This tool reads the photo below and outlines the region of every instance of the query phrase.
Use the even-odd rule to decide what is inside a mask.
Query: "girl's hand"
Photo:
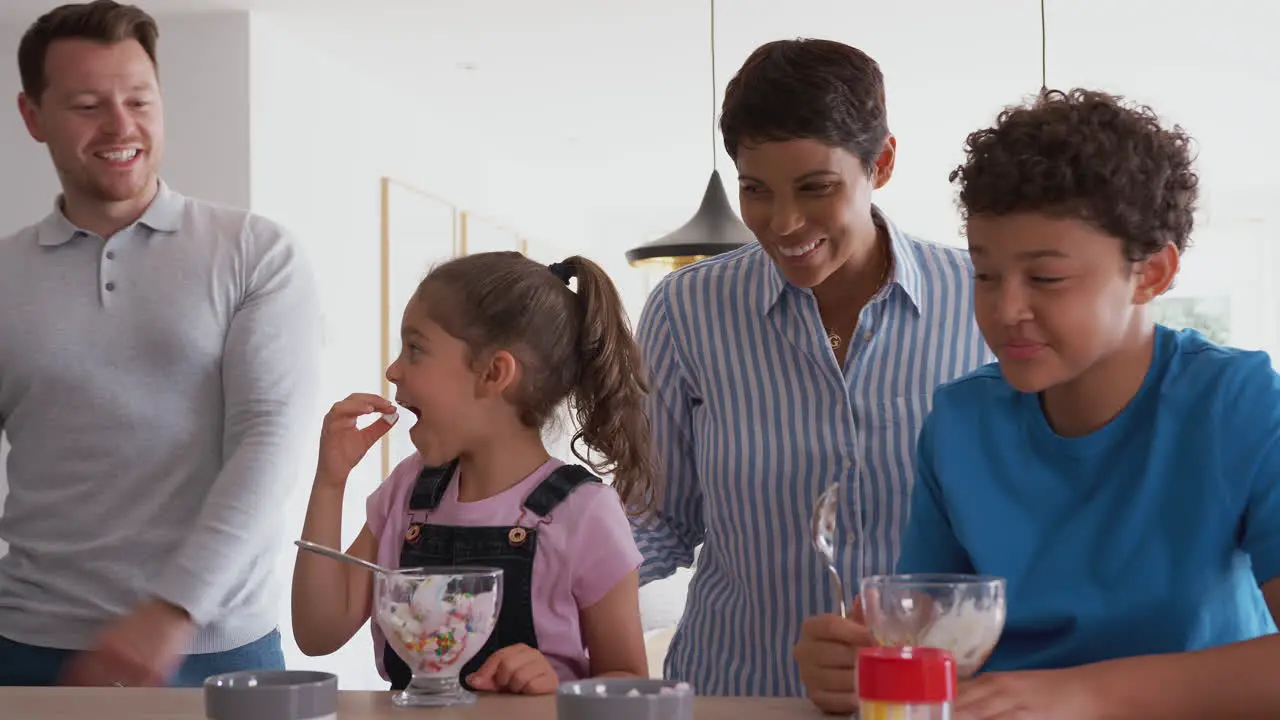
[[[349,474],[369,450],[395,423],[397,409],[392,403],[377,395],[361,393],[356,393],[333,405],[325,417],[321,433],[316,482],[340,487],[344,486]],[[363,429],[357,427],[357,421],[361,416],[379,412],[384,415]]]
[[[541,652],[524,644],[518,644],[503,648],[494,653],[477,671],[466,679],[475,690],[532,695],[554,694],[559,684],[559,678],[547,659]]]

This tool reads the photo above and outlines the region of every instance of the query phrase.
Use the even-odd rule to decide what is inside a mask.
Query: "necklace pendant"
[[[842,343],[840,336],[832,330],[826,330],[827,334],[827,338],[830,346],[833,351],[839,349]]]

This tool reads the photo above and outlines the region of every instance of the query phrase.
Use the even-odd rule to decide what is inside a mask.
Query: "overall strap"
[[[573,492],[579,487],[590,482],[601,482],[601,480],[581,465],[567,464],[557,468],[531,492],[524,502],[524,507],[540,516],[546,517]]]
[[[408,510],[425,510],[429,511],[437,509],[449,484],[455,473],[458,463],[457,458],[442,466],[434,466],[424,467],[417,478],[409,504]]]

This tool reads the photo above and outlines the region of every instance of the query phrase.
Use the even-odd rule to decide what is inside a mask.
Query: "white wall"
[[[323,288],[327,335],[321,394],[333,402],[352,392],[379,392],[381,374],[379,315],[379,178],[386,175],[453,198],[467,207],[487,207],[501,204],[475,180],[452,181],[484,174],[486,161],[469,150],[469,143],[424,141],[458,135],[427,102],[417,100],[358,57],[327,44],[323,34],[268,14],[254,14],[251,25],[252,171],[254,209],[286,224],[308,243]],[[308,659],[289,647],[291,665],[339,671],[344,687],[382,687],[373,665],[367,628],[334,656]],[[373,451],[350,477],[344,517],[344,544],[352,541],[364,523],[364,499],[380,482],[380,458]],[[686,574],[670,582],[645,588],[648,626],[673,625],[683,606]],[[596,248],[592,254],[611,269],[626,293],[635,317],[643,300],[644,278],[627,268],[613,248]],[[301,531],[308,489],[303,483],[285,513],[286,532],[292,537]],[[554,257],[566,256],[569,244],[543,239],[540,250]],[[292,568],[292,553],[281,556],[282,572]],[[290,638],[287,621],[281,629]]]
[[[374,78],[362,77],[349,58],[322,51],[283,23],[266,16],[254,15],[251,25],[252,168],[254,209],[288,225],[308,245],[323,291],[326,337],[321,394],[326,406],[353,392],[380,392],[379,177],[389,174],[411,182],[421,181],[412,153],[404,145],[405,127],[413,122],[414,112]],[[336,655],[308,659],[294,649],[286,608],[281,622],[289,665],[337,671],[345,688],[380,687],[367,626]],[[364,499],[380,481],[380,459],[377,446],[349,478],[343,526],[344,545],[352,541],[364,523]],[[310,482],[302,482],[284,514],[287,536],[298,537],[305,513]],[[287,552],[280,557],[281,573],[291,572],[294,554]]]
[[[610,269],[636,319],[648,284],[621,259],[625,248],[682,224],[696,208],[708,175],[704,9],[678,0],[653,0],[642,17],[621,13],[615,3],[584,3],[569,14],[578,26],[534,26],[508,5],[494,21],[463,17],[464,5],[434,6],[430,12],[460,14],[406,23],[384,13],[349,22],[336,17],[230,13],[195,18],[161,15],[160,55],[170,134],[164,176],[182,192],[255,209],[290,226],[307,246],[322,285],[327,338],[321,393],[332,402],[351,392],[379,390],[378,177],[390,174],[533,233],[552,256],[582,249]],[[1238,41],[1240,32],[1263,32],[1265,24],[1227,25],[1165,12],[1158,32],[1096,0],[1080,0],[1068,16],[1051,18],[1050,82],[1132,91],[1188,125],[1204,147],[1208,218],[1178,289],[1187,294],[1229,293],[1240,310],[1235,329],[1240,345],[1277,349],[1276,291],[1266,289],[1280,266],[1280,255],[1271,249],[1273,180],[1253,166],[1276,143],[1266,122],[1275,113],[1239,111],[1268,99],[1249,91],[1274,79],[1279,58],[1264,37]],[[1032,3],[983,0],[980,14],[948,3],[930,4],[930,24],[909,21],[920,10],[881,3],[799,2],[780,15],[773,0],[744,1],[721,8],[720,86],[757,44],[778,37],[818,34],[854,42],[879,59],[887,74],[891,122],[901,144],[896,176],[878,200],[908,229],[945,242],[960,241],[946,171],[959,161],[963,133],[991,120],[998,108],[1038,88],[1038,19]],[[29,140],[11,103],[0,115],[0,151],[13,182],[0,197],[0,233],[46,214],[57,186],[42,148]],[[367,629],[335,656],[305,660],[291,644],[286,597],[280,612],[290,665],[335,670],[346,688],[382,687],[374,672]],[[647,627],[673,623],[680,613],[687,574],[643,590]],[[344,523],[348,541],[363,522],[363,499],[379,482],[379,462],[371,456],[352,476]],[[453,59],[437,49],[443,41],[484,56],[477,74],[446,70]],[[303,477],[282,518],[287,538],[299,533],[310,477]],[[20,28],[0,26],[0,58],[14,58]],[[1182,47],[1198,47],[1194,67],[1150,62],[1149,57],[1178,58]],[[0,102],[17,95],[17,68],[0,71]],[[597,152],[566,156],[566,135]],[[1105,41],[1072,42],[1101,29],[1117,34]],[[671,45],[660,58],[649,52],[655,37]],[[721,168],[732,196],[733,173],[721,151]],[[293,551],[281,548],[281,572],[292,569]],[[572,96],[591,95],[592,107],[572,106]]]
[[[583,249],[610,269],[636,319],[645,296],[645,279],[624,265],[622,250],[684,223],[701,197],[709,168],[705,7],[680,0],[653,0],[639,17],[612,4],[558,1],[573,24],[554,22],[512,2],[489,2],[483,10],[436,6],[411,16],[374,12],[355,17],[256,14],[253,23],[254,206],[296,227],[317,249],[331,336],[324,393],[335,400],[352,391],[377,389],[377,176],[387,173],[496,216],[566,249]],[[901,145],[895,177],[877,199],[906,229],[949,244],[962,242],[947,172],[962,160],[962,137],[1039,87],[1039,12],[1032,2],[983,0],[981,14],[949,2],[927,2],[930,23],[912,22],[920,8],[867,2],[796,2],[780,14],[774,2],[745,0],[720,7],[720,87],[756,45],[779,37],[828,36],[858,44],[879,60],[886,74],[891,123]],[[1166,114],[1188,121],[1205,146],[1206,171],[1218,189],[1177,291],[1185,295],[1232,293],[1238,343],[1275,349],[1276,301],[1255,283],[1277,268],[1275,255],[1254,265],[1260,276],[1232,283],[1233,257],[1259,255],[1270,224],[1243,220],[1268,208],[1250,199],[1250,176],[1222,172],[1241,143],[1267,130],[1239,134],[1225,77],[1247,77],[1261,43],[1216,56],[1219,64],[1170,73],[1145,58],[1175,53],[1171,46],[1197,36],[1197,16],[1163,17],[1173,29],[1139,34],[1137,18],[1151,6],[1137,0],[1123,4],[1135,21],[1108,25],[1116,35],[1104,46],[1083,51],[1071,38],[1084,37],[1117,8],[1091,0],[1051,18],[1050,83],[1081,83],[1136,93]],[[642,590],[646,627],[672,624],[680,615],[688,573]],[[369,678],[367,638],[363,634],[337,658],[306,662],[341,669],[346,683]],[[353,475],[346,538],[360,526],[362,497],[378,480],[378,463],[370,459]],[[1189,76],[1198,88],[1213,86],[1222,96],[1209,105],[1183,89]],[[715,151],[732,196],[734,174],[722,150]],[[460,72],[454,63],[475,57],[479,69]],[[1219,43],[1232,43],[1230,29],[1215,25]],[[669,49],[658,57],[645,49],[657,39]]]
[[[191,16],[161,17],[160,72],[165,101],[169,148],[164,164],[164,176],[174,187],[187,194],[243,206],[249,203],[249,157],[247,152],[249,107],[248,15],[242,12]],[[5,64],[0,67],[0,157],[4,158],[10,177],[21,177],[21,182],[8,182],[0,201],[0,232],[6,233],[37,221],[49,212],[59,185],[44,147],[31,140],[15,107],[20,84],[15,60],[19,39],[26,26],[4,25],[0,27],[0,56]]]
[[[198,16],[157,16],[161,26],[160,61],[169,143],[161,174],[177,189],[190,195],[253,209],[287,225],[306,246],[322,286],[326,334],[321,396],[331,402],[357,391],[378,392],[382,370],[379,349],[379,178],[385,174],[441,193],[469,207],[495,214],[503,202],[487,192],[484,175],[501,167],[501,159],[478,157],[463,143],[432,142],[459,129],[402,86],[384,79],[377,67],[332,40],[333,35],[289,17],[229,12]],[[13,229],[38,220],[49,211],[58,185],[43,147],[29,140],[15,111],[0,114],[0,155],[27,178],[0,198],[0,227]],[[335,656],[305,659],[292,643],[286,596],[281,604],[281,624],[289,665],[337,670],[345,688],[382,688],[374,668],[367,628]],[[343,531],[348,543],[364,522],[364,498],[381,479],[376,449],[351,477]],[[647,588],[648,626],[674,624],[683,604],[684,580]],[[615,247],[592,254],[616,274],[634,317],[643,303],[645,279],[626,267]],[[282,518],[285,537],[296,537],[302,525],[310,479],[309,466]],[[22,27],[0,27],[0,56],[14,57]],[[576,242],[539,237],[539,251],[551,258],[563,257]],[[0,74],[0,97],[16,97],[19,86],[16,68]],[[295,553],[283,546],[278,563],[286,585]],[[8,491],[0,462],[0,500]],[[578,227],[568,237],[582,237]]]

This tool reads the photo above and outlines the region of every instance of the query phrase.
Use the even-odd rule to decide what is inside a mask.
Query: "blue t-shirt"
[[[1037,395],[1014,391],[994,363],[940,387],[919,438],[917,480],[898,565],[898,572],[975,572],[1006,577],[1008,610],[1005,631],[983,671],[1070,667],[1118,657],[1194,650],[1257,637],[1277,630],[1258,586],[1280,576],[1280,380],[1267,354],[1220,347],[1196,333],[1157,326],[1153,362],[1137,395],[1111,423],[1084,437],[1057,436],[1045,419]]]

